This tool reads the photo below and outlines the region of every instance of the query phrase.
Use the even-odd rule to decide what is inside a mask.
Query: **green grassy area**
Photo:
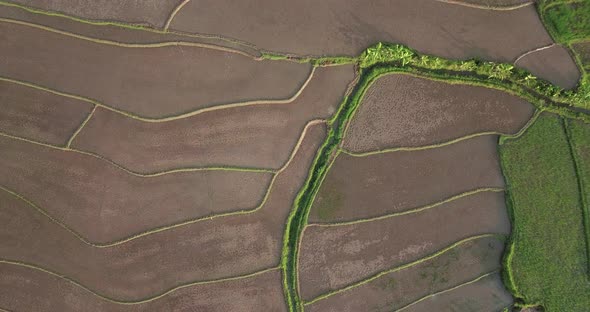
[[[577,121],[567,121],[565,124],[577,173],[582,204],[586,239],[589,280],[590,278],[590,124]]]
[[[557,42],[564,43],[569,43],[590,38],[590,1],[579,1],[562,3],[558,2],[541,1],[539,7],[543,15],[543,19],[548,30],[554,37]]]
[[[588,263],[583,210],[574,160],[571,154],[563,119],[557,115],[545,113],[519,138],[503,140],[499,150],[508,189],[508,204],[513,226],[513,230],[505,260],[505,281],[521,306],[534,305],[541,305],[549,312],[561,311],[566,312],[587,311],[590,306],[590,282],[588,278]]]

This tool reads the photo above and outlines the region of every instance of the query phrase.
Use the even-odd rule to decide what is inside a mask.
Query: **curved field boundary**
[[[277,171],[273,169],[225,166],[197,167],[179,168],[149,173],[142,173],[130,170],[100,155],[90,152],[75,149],[67,147],[63,147],[45,143],[36,141],[29,139],[0,132],[0,136],[41,146],[67,152],[77,153],[96,158],[108,163],[113,166],[129,174],[134,176],[147,178],[169,174],[182,172],[205,171],[213,171],[218,170],[247,172],[268,173],[276,173]]]
[[[66,148],[71,148],[71,145],[74,140],[79,133],[81,132],[84,127],[92,117],[94,114],[98,106],[96,105],[95,104],[91,111],[87,116],[82,122],[69,139],[66,144]]]
[[[343,288],[332,291],[319,296],[315,298],[305,302],[304,305],[309,305],[332,296],[336,294],[350,290],[370,282],[384,275],[406,269],[437,257],[461,245],[471,241],[483,238],[493,237],[503,239],[505,239],[506,236],[502,234],[489,233],[469,237],[456,242],[436,252],[415,261],[407,263],[403,265],[384,271],[378,273],[372,276]]]
[[[332,227],[350,225],[382,220],[405,215],[426,211],[454,201],[462,198],[485,192],[503,192],[506,190],[503,188],[498,188],[489,187],[485,188],[479,188],[471,190],[466,192],[460,193],[439,201],[424,206],[403,211],[399,212],[392,213],[380,216],[343,222],[323,223],[308,223],[307,226],[310,227],[314,226],[317,227]]]
[[[522,54],[518,57],[517,57],[513,63],[514,64],[516,65],[521,59],[531,54],[541,51],[557,46],[560,44],[554,43],[548,45],[534,49],[528,51]]]
[[[307,123],[299,138],[299,139],[288,160],[273,176],[262,200],[255,208],[235,211],[196,218],[173,224],[152,229],[121,239],[105,243],[93,243],[79,233],[72,229],[64,223],[50,215],[49,213],[22,195],[14,191],[0,185],[0,189],[21,200],[39,213],[45,216],[52,222],[69,232],[84,244],[97,248],[107,248],[117,246],[136,239],[161,232],[166,231],[196,223],[202,221],[211,220],[222,217],[237,215],[244,215],[254,213],[263,207],[269,197],[275,182],[280,173],[286,169],[294,158],[302,143],[309,127],[326,122],[323,120],[313,120]]]
[[[137,30],[161,34],[171,34],[193,38],[200,38],[215,39],[233,44],[236,44],[260,52],[260,50],[253,44],[238,40],[224,37],[217,35],[213,35],[189,33],[165,30],[151,27],[145,25],[128,23],[113,21],[97,20],[85,19],[53,11],[48,11],[6,1],[0,0],[0,6],[6,6],[24,10],[30,13],[67,19],[72,21],[97,26],[113,26],[128,29]]]
[[[463,283],[447,289],[434,293],[430,294],[419,299],[413,302],[398,309],[394,310],[394,312],[402,311],[420,302],[441,294],[443,294],[474,283],[480,281],[480,280],[492,275],[497,274],[501,271],[498,270],[493,270],[478,277],[469,281]]]
[[[364,157],[378,154],[401,151],[416,151],[432,149],[446,146],[450,145],[466,140],[477,137],[491,135],[497,135],[502,137],[511,139],[520,137],[536,120],[540,114],[541,114],[542,110],[536,110],[532,117],[528,120],[526,124],[517,132],[513,134],[508,134],[495,131],[481,132],[468,135],[454,139],[441,143],[429,145],[413,147],[399,147],[373,151],[359,153],[348,151],[342,148],[341,147],[342,152],[350,156],[357,157]]]
[[[164,31],[166,31],[169,29],[170,25],[174,18],[178,13],[190,0],[184,0],[179,4],[178,4],[170,14],[164,26]]]
[[[173,46],[195,47],[216,50],[225,52],[234,53],[245,56],[257,61],[263,60],[263,57],[257,57],[242,51],[220,46],[217,46],[209,44],[185,41],[171,41],[155,43],[128,43],[120,42],[104,39],[94,38],[82,35],[45,26],[18,20],[4,18],[0,18],[0,22],[16,24],[31,27],[78,39],[93,42],[98,44],[102,44],[127,48],[159,48]]]
[[[275,100],[267,99],[256,100],[231,103],[212,106],[198,109],[177,115],[167,117],[157,118],[145,117],[104,104],[96,100],[82,96],[56,90],[32,83],[0,76],[0,81],[12,83],[51,93],[55,95],[61,96],[89,103],[129,118],[144,122],[155,123],[167,122],[190,117],[204,113],[219,110],[245,106],[262,105],[275,105],[289,104],[295,101],[302,93],[312,79],[317,67],[313,66],[307,78],[294,94],[288,98]]]
[[[237,280],[252,277],[276,270],[280,270],[280,267],[274,267],[237,276],[223,278],[211,280],[190,282],[173,287],[161,293],[136,301],[125,301],[119,300],[105,296],[93,290],[70,278],[59,273],[31,264],[23,262],[9,260],[7,259],[0,259],[0,264],[5,264],[23,267],[45,273],[66,281],[105,301],[116,304],[127,305],[134,305],[151,302],[162,298],[171,293],[181,289],[193,286],[210,284],[214,283]]]
[[[448,4],[463,6],[471,8],[488,10],[497,11],[507,11],[516,10],[534,4],[534,1],[524,3],[515,5],[497,6],[493,6],[483,5],[468,3],[463,1],[449,0],[435,0],[435,1]]]

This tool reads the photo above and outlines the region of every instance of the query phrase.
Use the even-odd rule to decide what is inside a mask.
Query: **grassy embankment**
[[[504,279],[507,286],[515,296],[519,306],[532,306],[541,305],[548,311],[586,311],[590,304],[590,283],[588,277],[587,238],[585,234],[584,213],[574,159],[571,153],[565,126],[567,121],[556,115],[544,113],[520,138],[500,140],[500,154],[508,191],[507,199],[513,227],[513,231],[505,259]],[[590,125],[581,123],[580,126],[590,130]]]
[[[571,108],[572,106],[589,107],[590,93],[586,94],[584,90],[566,91],[554,86],[510,65],[472,60],[464,61],[454,61],[426,55],[420,55],[408,48],[400,45],[382,44],[381,43],[366,50],[358,59],[360,78],[350,95],[345,98],[339,110],[329,123],[329,133],[327,139],[319,151],[313,164],[307,181],[295,201],[293,210],[288,220],[285,233],[282,260],[285,294],[291,311],[302,311],[302,302],[298,295],[297,256],[302,230],[307,222],[310,207],[340,142],[347,122],[354,113],[368,87],[380,76],[393,73],[404,73],[452,83],[476,85],[498,89],[523,97],[535,105],[538,109],[590,122],[590,116]],[[543,180],[548,187],[553,186],[552,182]]]

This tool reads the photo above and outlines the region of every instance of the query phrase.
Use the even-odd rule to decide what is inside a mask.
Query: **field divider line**
[[[471,280],[447,289],[434,293],[425,296],[413,302],[398,309],[394,310],[394,312],[397,312],[402,311],[410,307],[423,301],[438,295],[453,291],[462,287],[470,285],[479,281],[485,278],[499,273],[501,271],[498,269],[491,271],[484,274],[476,278]]]
[[[559,44],[554,42],[548,45],[536,48],[525,52],[516,58],[514,62],[512,63],[516,66],[519,61],[525,57],[531,54],[542,51],[548,49],[558,46],[560,46]]]
[[[178,168],[147,173],[136,172],[124,167],[105,157],[98,154],[73,148],[64,147],[41,142],[1,132],[0,131],[0,136],[36,145],[67,152],[77,153],[95,158],[106,162],[120,170],[134,176],[146,178],[155,177],[170,174],[184,172],[207,171],[233,171],[259,173],[276,173],[277,171],[273,169],[265,168],[238,167],[236,166],[219,166],[197,167]]]
[[[180,4],[176,6],[170,14],[164,26],[164,31],[167,31],[169,28],[174,18],[178,13],[190,0],[183,0]]]
[[[23,201],[35,210],[46,217],[51,221],[69,232],[84,244],[97,248],[108,248],[123,244],[136,239],[162,232],[204,221],[208,221],[223,217],[251,214],[257,212],[263,208],[267,201],[273,188],[275,182],[278,177],[289,165],[297,153],[305,137],[309,127],[326,122],[327,121],[319,119],[317,120],[312,120],[307,123],[291,153],[290,157],[280,169],[275,172],[267,188],[264,196],[259,204],[255,208],[239,210],[191,219],[165,226],[155,228],[127,237],[121,239],[108,242],[96,243],[90,241],[79,233],[60,221],[53,217],[46,211],[22,195],[5,187],[0,185],[0,189]]]
[[[186,41],[169,41],[154,43],[128,43],[90,37],[41,25],[18,20],[4,18],[0,18],[0,22],[6,23],[10,23],[34,28],[66,36],[99,44],[128,48],[154,48],[173,47],[177,46],[184,47],[191,47],[202,48],[237,54],[250,58],[257,61],[262,61],[263,58],[254,56],[245,52],[226,47],[209,44]]]
[[[515,10],[535,4],[534,1],[531,1],[520,4],[503,6],[495,6],[481,5],[469,3],[463,1],[451,0],[434,0],[438,2],[454,5],[457,5],[471,8],[495,11],[510,11]]]
[[[568,122],[565,118],[561,118],[562,125],[567,141],[572,161],[577,182],[580,203],[582,211],[582,216],[583,222],[587,263],[587,277],[590,281],[590,208],[588,205],[586,198],[584,182],[584,175],[580,171],[580,161],[578,153],[575,147],[574,139]]]
[[[321,300],[323,300],[339,293],[347,291],[368,283],[382,276],[399,271],[403,270],[424,262],[435,258],[461,245],[475,240],[492,237],[500,239],[505,239],[507,235],[496,233],[487,233],[485,234],[481,234],[468,237],[458,241],[450,245],[431,254],[416,260],[388,270],[382,271],[374,275],[357,282],[336,290],[331,291],[305,302],[304,305],[309,305]]]
[[[53,17],[62,18],[75,22],[97,26],[112,26],[120,28],[153,33],[165,35],[168,34],[191,38],[208,39],[213,39],[245,47],[254,50],[260,54],[260,49],[251,43],[235,39],[212,34],[190,33],[179,31],[175,31],[165,30],[142,24],[136,24],[117,21],[86,19],[71,15],[64,14],[56,11],[49,11],[31,7],[20,4],[0,0],[0,6],[3,6],[17,8],[33,14]]]
[[[483,188],[479,188],[457,194],[439,201],[423,206],[417,208],[413,208],[399,212],[392,213],[375,217],[354,220],[341,222],[321,223],[308,223],[307,226],[312,227],[329,227],[344,226],[364,223],[388,219],[392,218],[426,211],[462,198],[486,192],[492,192],[496,193],[505,191],[505,188],[491,187],[485,187]]]
[[[302,93],[312,79],[317,67],[312,66],[309,75],[295,93],[288,98],[282,99],[265,99],[230,103],[226,104],[222,104],[201,108],[177,115],[159,118],[145,117],[104,104],[96,100],[89,98],[60,91],[28,82],[18,80],[6,77],[0,77],[0,81],[9,82],[47,92],[57,95],[89,103],[100,107],[129,118],[144,122],[155,123],[167,122],[186,118],[208,112],[225,109],[248,106],[259,105],[276,105],[289,104],[295,101]]]
[[[92,117],[94,114],[98,106],[96,105],[94,105],[94,106],[90,112],[82,122],[72,135],[67,142],[65,147],[67,148],[71,148],[71,145],[74,140],[79,133],[81,132],[84,127]]]
[[[175,291],[193,286],[212,284],[230,281],[245,279],[281,269],[279,266],[272,267],[257,271],[235,276],[209,280],[191,282],[179,285],[168,289],[161,293],[143,299],[131,301],[132,300],[120,300],[109,297],[87,287],[75,280],[62,274],[50,270],[33,264],[23,262],[0,258],[0,264],[12,265],[26,268],[42,272],[64,280],[76,286],[105,301],[116,304],[125,305],[134,305],[146,303],[157,300]]]
[[[537,109],[530,119],[526,122],[524,126],[515,133],[512,134],[495,131],[491,131],[475,133],[456,138],[451,140],[440,143],[428,145],[412,147],[398,147],[366,152],[354,152],[341,148],[343,153],[353,157],[363,157],[392,152],[408,152],[426,150],[448,146],[466,140],[482,136],[497,135],[505,139],[508,138],[517,138],[523,134],[534,122],[538,117],[542,111]]]

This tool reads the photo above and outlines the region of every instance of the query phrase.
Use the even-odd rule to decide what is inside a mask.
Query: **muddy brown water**
[[[181,172],[152,177],[138,177],[123,171],[106,162],[90,156],[49,148],[7,138],[0,137],[0,155],[3,160],[0,164],[0,185],[19,193],[93,242],[106,242],[117,240],[155,228],[210,215],[245,209],[253,209],[261,203],[272,178],[272,173],[260,173],[229,171],[205,171]]]
[[[302,64],[286,61],[257,61],[248,56],[204,48],[175,46],[155,48],[134,48],[114,46],[92,42],[22,25],[0,22],[0,52],[3,56],[0,60],[0,75],[41,85],[50,88],[91,98],[108,105],[146,117],[158,117],[175,115],[205,107],[256,99],[285,99],[295,93],[307,78],[311,69],[309,64]]]
[[[6,226],[0,227],[0,241],[8,243],[0,245],[0,258],[30,263],[62,274],[101,294],[120,300],[139,300],[159,294],[173,287],[186,283],[231,277],[259,271],[279,265],[285,224],[296,196],[303,184],[316,152],[326,135],[326,125],[317,125],[310,128],[299,151],[289,167],[275,180],[275,185],[265,205],[258,211],[252,214],[227,216],[199,222],[146,236],[115,246],[101,249],[83,244],[70,233],[54,224],[46,217],[25,206],[23,202],[1,192],[0,222]]]
[[[319,2],[315,1],[264,0],[241,2],[223,0],[219,1],[190,1],[177,15],[171,25],[171,29],[197,33],[215,34],[252,43],[261,49],[306,55],[358,55],[367,47],[379,41],[384,41],[403,44],[424,53],[455,59],[477,58],[498,61],[511,62],[526,51],[553,43],[538,17],[534,6],[527,6],[520,9],[508,11],[496,11],[472,8],[429,0],[402,0],[392,1],[382,0],[367,2],[362,0],[342,1],[332,0]],[[219,23],[223,20],[231,20],[231,23]]]
[[[544,78],[554,84],[566,89],[572,89],[576,87],[581,76],[580,71],[567,49],[559,45],[555,45],[550,48],[531,53],[525,56],[518,61],[516,65],[529,71],[535,76]]]
[[[85,311],[89,312],[108,311],[116,312],[165,311],[189,312],[196,311],[228,312],[251,311],[287,311],[283,297],[281,277],[281,271],[276,270],[243,279],[191,286],[177,290],[161,298],[149,302],[132,305],[122,305],[108,302],[95,296],[65,280],[45,273],[22,267],[6,264],[0,264],[0,303],[2,307],[11,311],[66,312],[74,312]]]
[[[504,244],[503,240],[493,237],[485,237],[464,243],[436,257],[402,270],[386,274],[370,282],[337,294],[307,306],[305,310],[311,312],[348,312],[364,311],[383,312],[398,309],[427,295],[445,290],[454,286],[474,279],[486,273],[500,268]]]
[[[488,192],[465,197],[426,211],[369,222],[328,227],[322,226],[309,226],[305,229],[300,250],[299,272],[301,295],[306,301],[329,291],[341,288],[369,277],[380,272],[424,257],[465,238],[480,234],[489,233],[507,234],[511,231],[503,194]]]
[[[445,293],[434,296],[429,298],[403,310],[405,312],[429,312],[433,311],[450,312],[463,311],[468,312],[491,311],[502,311],[502,309],[510,306],[514,302],[509,292],[505,289],[499,274],[495,274],[484,278],[476,282]]]
[[[247,53],[255,57],[259,57],[261,55],[259,51],[247,45],[237,43],[230,40],[225,40],[212,36],[198,36],[182,34],[168,33],[164,34],[156,32],[110,25],[97,25],[79,22],[68,18],[56,16],[50,16],[42,14],[36,14],[17,7],[4,6],[0,6],[0,17],[20,21],[41,25],[86,36],[93,38],[110,40],[119,42],[130,43],[154,43],[178,41],[205,44],[209,44],[234,49]]]
[[[370,86],[350,124],[344,140],[344,147],[350,151],[363,152],[398,147],[412,147],[428,145],[444,142],[471,134],[492,131],[509,134],[518,132],[532,116],[534,107],[523,99],[498,90],[466,85],[455,85],[402,74],[394,74],[381,77]]]
[[[272,103],[267,105],[256,105],[224,109],[202,113],[191,117],[160,123],[148,123],[132,119],[103,109],[99,109],[77,138],[73,145],[76,148],[100,154],[128,168],[142,172],[149,172],[181,167],[234,166],[278,169],[287,161],[307,122],[314,119],[330,117],[337,109],[341,102],[348,85],[354,78],[354,71],[351,65],[344,66],[318,68],[307,86],[296,100],[287,104]]]
[[[8,134],[22,137],[33,140],[56,145],[64,146],[92,109],[90,104],[76,100],[66,98],[42,91],[0,80],[0,131]]]
[[[54,11],[87,19],[115,21],[138,24],[148,24],[157,27],[163,27],[170,14],[174,9],[182,0],[144,0],[138,1],[116,0],[33,0],[16,0],[11,2],[22,4],[31,7],[48,11]]]
[[[379,216],[432,204],[459,194],[481,188],[495,187],[500,188],[504,186],[497,150],[497,136],[481,136],[438,148],[416,151],[397,151],[361,157],[354,157],[341,153],[334,163],[321,186],[312,206],[309,218],[311,222],[327,222],[346,221]]]

